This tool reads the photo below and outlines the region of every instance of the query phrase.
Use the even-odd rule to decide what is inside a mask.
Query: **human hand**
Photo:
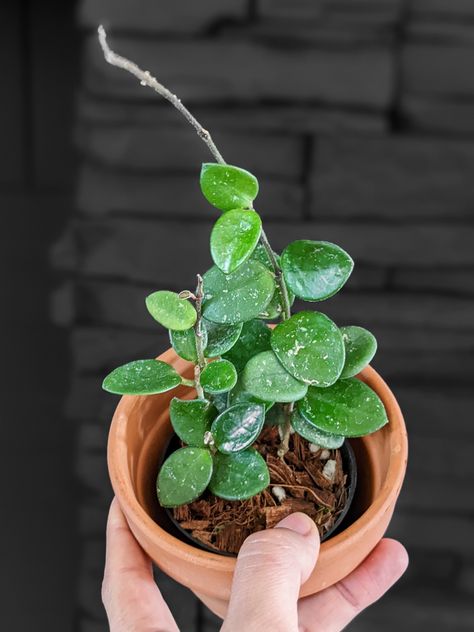
[[[384,539],[357,569],[343,580],[317,594],[298,600],[300,587],[309,577],[316,563],[319,551],[319,538],[313,521],[303,514],[295,513],[284,519],[273,529],[256,533],[246,540],[238,556],[229,607],[221,632],[234,632],[242,630],[249,632],[339,632],[359,613],[382,596],[403,574],[408,564],[408,556],[403,546],[394,540]],[[178,632],[178,627],[153,578],[151,561],[140,547],[131,533],[115,498],[110,509],[107,530],[107,550],[102,595],[108,618],[111,632]]]

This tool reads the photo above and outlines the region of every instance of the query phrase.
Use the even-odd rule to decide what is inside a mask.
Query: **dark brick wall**
[[[356,258],[356,269],[346,291],[323,306],[340,324],[365,324],[377,334],[380,349],[374,365],[392,385],[405,412],[411,440],[411,457],[407,480],[390,533],[407,544],[413,562],[404,580],[384,599],[350,626],[350,630],[467,631],[474,627],[473,465],[474,431],[471,423],[474,334],[474,72],[474,6],[466,0],[359,0],[355,1],[209,0],[194,3],[141,0],[83,0],[79,15],[83,38],[82,87],[78,96],[76,138],[80,156],[75,218],[52,252],[53,263],[63,276],[52,300],[54,320],[69,328],[73,365],[66,413],[77,424],[76,474],[83,488],[78,511],[82,554],[77,590],[77,619],[80,632],[106,629],[99,599],[105,517],[110,495],[105,459],[106,432],[116,401],[99,390],[105,371],[134,357],[155,355],[168,346],[165,333],[147,319],[142,300],[151,289],[192,287],[195,273],[209,266],[208,235],[215,215],[201,198],[198,185],[199,162],[210,159],[205,147],[171,107],[124,73],[105,65],[93,33],[99,20],[108,25],[113,46],[154,73],[184,100],[213,135],[227,160],[253,170],[262,182],[258,208],[266,220],[266,229],[276,249],[296,238],[323,238],[340,244]],[[184,590],[162,576],[159,581],[184,629],[206,632],[220,627]]]

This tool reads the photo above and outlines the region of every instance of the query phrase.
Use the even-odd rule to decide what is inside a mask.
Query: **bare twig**
[[[141,85],[149,87],[166,99],[177,109],[194,128],[199,136],[206,144],[217,162],[225,165],[225,161],[215,145],[209,132],[205,129],[182,103],[180,99],[163,85],[147,71],[142,70],[137,64],[114,52],[109,46],[107,40],[107,35],[104,27],[101,24],[98,28],[98,37],[106,61],[112,65],[127,71],[133,75],[139,80]]]

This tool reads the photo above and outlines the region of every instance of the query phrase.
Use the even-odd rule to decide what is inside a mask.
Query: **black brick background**
[[[106,512],[111,495],[105,464],[106,433],[116,400],[100,391],[102,375],[116,365],[136,357],[156,355],[167,346],[166,335],[147,318],[142,302],[149,290],[192,288],[195,274],[209,266],[208,234],[216,215],[201,198],[198,185],[200,162],[210,159],[205,147],[171,107],[127,75],[105,64],[95,38],[95,26],[103,20],[114,47],[149,69],[182,98],[213,135],[227,161],[253,170],[262,184],[258,204],[274,247],[305,237],[335,241],[355,256],[356,268],[347,288],[323,307],[340,324],[366,324],[380,340],[375,365],[394,389],[406,416],[412,450],[407,480],[389,534],[404,541],[411,555],[411,569],[392,592],[348,627],[353,632],[429,630],[463,632],[474,629],[474,531],[472,390],[474,338],[474,4],[466,0],[206,0],[192,3],[181,0],[81,0],[76,18],[81,40],[81,76],[72,78],[77,92],[74,131],[77,158],[73,213],[43,226],[43,245],[56,241],[50,252],[56,280],[51,302],[51,320],[64,329],[55,342],[63,368],[67,362],[62,335],[69,338],[69,389],[63,413],[66,427],[55,451],[64,451],[74,436],[75,520],[77,531],[75,554],[66,562],[74,583],[74,631],[106,631],[100,596]],[[158,580],[183,630],[206,632],[219,629],[218,621],[197,604],[189,593],[161,574]],[[65,186],[65,208],[70,206],[69,187],[57,133],[51,145],[45,129],[34,144],[40,158],[33,170],[41,191],[51,191],[51,174]],[[25,187],[17,182],[24,157],[14,151],[4,165],[1,191]],[[51,123],[59,113],[41,106],[44,90],[38,91],[38,120]],[[26,133],[3,123],[7,139]],[[50,386],[49,397],[57,409],[59,397]],[[49,78],[51,90],[60,94],[57,79]],[[18,109],[13,92],[6,108]],[[18,218],[26,217],[17,195]],[[51,201],[42,192],[43,208]],[[63,198],[54,193],[56,208]],[[32,17],[45,21],[40,11]]]

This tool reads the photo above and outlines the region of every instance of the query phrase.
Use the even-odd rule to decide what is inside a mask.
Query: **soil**
[[[273,527],[286,516],[296,511],[304,512],[312,518],[317,526],[321,538],[331,529],[345,505],[347,500],[346,475],[343,470],[342,460],[339,450],[326,450],[315,447],[295,433],[291,435],[289,449],[283,460],[276,456],[280,440],[277,428],[273,426],[264,431],[255,447],[266,460],[270,474],[271,485],[259,494],[245,501],[226,501],[207,492],[196,501],[173,509],[174,518],[192,537],[209,547],[222,552],[236,554],[247,536],[254,532]]]

